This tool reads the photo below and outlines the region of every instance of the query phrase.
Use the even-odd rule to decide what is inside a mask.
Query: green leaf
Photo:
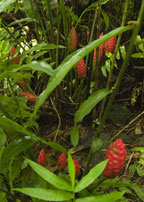
[[[45,62],[39,62],[33,61],[32,63],[26,64],[22,66],[19,68],[12,70],[12,72],[16,72],[20,70],[27,70],[32,69],[33,70],[45,72],[47,74],[51,76],[54,76],[54,71],[50,65]]]
[[[136,58],[144,58],[144,53],[134,53],[136,54],[132,54],[131,57]]]
[[[74,198],[74,195],[71,193],[63,191],[57,190],[48,189],[40,188],[15,188],[12,190],[20,192],[24,194],[41,200],[50,201],[66,201]]]
[[[35,51],[44,50],[54,49],[59,48],[65,48],[65,47],[61,45],[49,44],[48,44],[44,42],[43,42],[41,43],[40,43],[34,46],[25,52],[27,55],[27,53],[31,53]]]
[[[109,160],[104,160],[106,161],[103,161],[98,164],[91,169],[88,174],[83,177],[78,183],[75,188],[75,192],[79,192],[88,186],[95,181],[95,180],[103,171],[108,161]]]
[[[102,146],[102,140],[99,138],[95,138],[92,142],[92,147],[91,145],[92,153],[94,153],[99,150]]]
[[[80,105],[80,107],[75,114],[74,121],[75,125],[80,121],[88,114],[89,114],[91,110],[95,107],[95,105],[101,101],[104,97],[111,93],[111,91],[107,89],[103,89],[99,90],[95,92],[86,100]]]
[[[4,169],[6,169],[7,164],[9,163],[12,158],[13,158],[21,152],[29,148],[30,147],[31,147],[34,142],[29,136],[23,136],[25,137],[17,138],[8,145],[4,150],[2,154],[1,161],[0,169],[2,173]]]
[[[36,19],[30,18],[26,17],[28,18],[23,18],[19,20],[16,20],[8,25],[8,27],[9,27],[18,23],[27,22],[32,22],[36,21]]]
[[[37,163],[34,162],[28,159],[25,160],[28,162],[28,163],[38,175],[39,175],[45,180],[54,186],[60,189],[68,191],[72,191],[72,188],[70,184],[62,178],[56,175],[47,169],[43,167]]]
[[[113,191],[115,192],[112,192],[108,194],[98,196],[94,196],[81,198],[75,200],[75,202],[114,202],[121,198],[125,193],[125,191],[121,192]]]
[[[73,128],[70,134],[71,140],[72,145],[75,147],[77,146],[79,139],[79,132],[78,128],[74,127]]]
[[[125,46],[121,46],[120,49],[120,50],[123,60],[125,60],[126,54]]]
[[[107,14],[106,15],[106,11],[105,13],[103,9],[101,10],[102,12],[102,16],[103,16],[106,27],[106,31],[108,29],[109,25],[109,18]]]
[[[74,188],[75,180],[75,166],[72,158],[70,152],[68,152],[68,167],[69,175],[71,180],[72,188]]]
[[[35,106],[33,114],[31,118],[35,117],[39,109],[42,105],[53,90],[60,84],[63,79],[76,63],[81,59],[91,52],[101,44],[108,40],[110,38],[117,35],[134,28],[134,26],[128,25],[128,26],[116,28],[116,29],[112,31],[98,39],[90,43],[86,46],[76,51],[70,55],[57,67],[55,77],[49,79],[46,89],[40,94],[36,103]]]
[[[0,3],[0,12],[3,12],[8,9],[11,5],[12,4],[17,0],[1,0]]]

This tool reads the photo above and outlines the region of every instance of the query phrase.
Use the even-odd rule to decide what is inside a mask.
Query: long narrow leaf
[[[107,89],[102,89],[100,90],[99,90],[94,93],[86,100],[81,104],[79,109],[78,110],[75,114],[74,121],[75,125],[80,121],[88,114],[89,114],[92,109],[93,109],[95,105],[101,101],[104,97],[111,93],[111,91]]]
[[[121,198],[125,193],[125,191],[121,192],[114,191],[114,192],[107,194],[98,196],[94,196],[81,198],[75,200],[75,202],[114,202]]]
[[[12,190],[20,192],[24,194],[41,200],[50,201],[67,201],[74,198],[74,195],[71,193],[63,191],[49,189],[39,188],[15,188]]]
[[[43,167],[37,163],[34,162],[28,159],[26,159],[28,163],[38,175],[39,175],[45,180],[54,186],[60,189],[68,191],[72,191],[72,188],[70,184],[62,178],[56,175],[47,169]]]
[[[55,73],[56,73],[55,77],[49,79],[49,81],[45,90],[39,96],[35,106],[33,114],[31,118],[35,117],[39,109],[42,105],[53,90],[60,84],[63,79],[76,63],[81,59],[91,52],[95,48],[96,48],[110,38],[128,30],[133,29],[133,26],[129,25],[128,26],[116,28],[116,29],[110,32],[99,39],[96,40],[90,43],[86,46],[85,47],[80,49],[77,51],[76,51],[66,58],[57,68]]]
[[[75,192],[78,192],[82,190],[88,186],[93,182],[94,182],[97,177],[102,173],[108,161],[109,160],[105,160],[98,164],[90,170],[88,174],[83,177],[76,186],[75,188]]]

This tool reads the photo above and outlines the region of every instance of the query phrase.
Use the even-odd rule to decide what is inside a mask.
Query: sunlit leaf
[[[60,189],[68,191],[72,191],[72,188],[70,184],[62,178],[56,175],[52,172],[35,162],[28,159],[26,159],[26,160],[30,166],[31,166],[33,170],[45,180],[51,184],[55,187],[56,187]]]
[[[71,193],[65,191],[55,190],[50,189],[38,188],[15,188],[12,190],[23,193],[24,194],[41,200],[50,201],[67,201],[74,198],[74,195]]]
[[[91,169],[88,174],[83,177],[78,183],[75,188],[75,192],[78,192],[82,190],[88,186],[97,179],[97,178],[103,171],[108,161],[109,160],[104,160],[106,161],[103,161],[98,164]]]

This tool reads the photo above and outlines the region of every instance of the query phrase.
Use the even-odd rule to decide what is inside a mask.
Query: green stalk
[[[113,74],[114,66],[116,59],[116,57],[119,47],[122,36],[122,35],[121,33],[118,37],[118,39],[116,45],[116,46],[112,60],[111,71],[110,71],[106,87],[108,89],[110,89],[111,85],[112,76]],[[127,17],[127,13],[129,2],[129,0],[126,0],[125,5],[123,16],[122,20],[121,27],[125,25],[126,17]],[[100,121],[104,110],[104,109],[107,98],[108,97],[105,97],[102,103],[99,117],[99,119]]]
[[[65,9],[64,2],[63,0],[60,0],[60,6],[62,14],[63,20],[64,31],[65,41],[66,47],[67,45],[67,41],[68,29],[68,25],[66,15]]]
[[[55,42],[54,37],[55,39],[54,35],[53,28],[52,15],[50,5],[50,1],[49,0],[45,2],[47,2],[48,13],[49,17],[48,15],[50,22],[50,30],[52,43],[55,44]]]
[[[121,69],[118,76],[117,80],[113,89],[113,91],[110,97],[107,105],[103,116],[100,124],[96,132],[96,133],[95,137],[93,141],[95,141],[95,140],[99,135],[105,122],[107,118],[111,107],[114,99],[118,90],[124,74],[125,72],[131,57],[131,55],[133,51],[134,47],[134,43],[137,35],[138,35],[141,25],[144,9],[144,0],[143,0],[141,6],[139,14],[137,21],[137,23],[132,33],[132,35],[130,41],[129,48],[128,46],[127,56],[123,62]],[[87,173],[92,159],[93,154],[92,150],[92,146],[91,146],[88,157],[87,164],[86,162],[85,174]]]

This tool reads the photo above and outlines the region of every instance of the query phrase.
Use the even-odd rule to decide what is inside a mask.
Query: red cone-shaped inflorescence
[[[37,100],[37,96],[33,94],[26,92],[21,92],[22,97],[23,96],[26,96],[28,101],[32,103],[35,103]]]
[[[19,64],[20,60],[20,56],[19,52],[17,56],[13,61],[13,63],[18,64]],[[15,53],[16,49],[15,47],[12,47],[11,51],[10,49],[10,55],[12,59]]]
[[[76,65],[77,70],[79,78],[83,78],[86,77],[86,65],[84,59],[81,59]]]
[[[80,173],[80,167],[78,162],[76,158],[73,159],[73,160],[75,167],[75,173],[76,177],[78,177]]]
[[[74,51],[76,49],[77,45],[77,34],[73,26],[71,29],[72,30],[70,30],[68,35],[70,39],[68,45],[68,46],[70,50],[70,51]]]
[[[103,175],[107,177],[113,178],[114,177],[121,171],[124,166],[126,158],[126,149],[124,144],[122,140],[120,138],[118,139],[110,145],[107,151],[105,159],[109,159],[109,160],[103,172]]]
[[[111,52],[112,53],[114,51],[116,43],[116,36],[115,36],[111,38],[104,43],[104,46],[105,52]]]
[[[99,62],[100,62],[103,54],[104,44],[104,43],[100,45],[99,48]],[[94,49],[93,62],[94,66],[96,63],[96,49]],[[103,35],[103,31],[100,35],[100,39]]]
[[[66,154],[64,152],[59,156],[58,161],[58,166],[60,170],[64,170],[66,167],[67,163]]]
[[[47,158],[46,160],[46,155],[44,149],[45,148],[42,148],[39,154],[38,159],[38,163],[43,166],[47,165],[46,164]]]

